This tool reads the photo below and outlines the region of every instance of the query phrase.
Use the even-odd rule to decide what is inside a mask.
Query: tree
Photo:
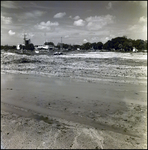
[[[129,51],[129,45],[128,41],[126,41],[123,43],[123,47],[124,51]]]
[[[118,50],[131,51],[132,51],[133,47],[133,40],[131,39],[127,39],[127,37],[125,36],[121,37],[117,37],[110,40],[105,43],[103,48],[106,49],[111,50],[109,49],[114,49],[118,51]]]
[[[5,46],[1,45],[1,50],[5,48],[3,47]]]
[[[138,40],[134,41],[134,47],[139,50],[143,50],[147,49],[147,42],[143,41],[145,40],[137,39]]]
[[[91,48],[91,43],[87,42],[88,43],[84,43],[82,46],[82,49],[87,50]]]
[[[119,43],[118,48],[122,50],[123,46],[124,45],[120,44]]]
[[[33,51],[35,49],[33,44],[31,43],[25,46],[26,51],[27,50],[29,50]]]
[[[113,45],[111,41],[110,40],[108,41],[103,45],[103,49],[109,50],[110,52],[111,48],[113,48]]]
[[[16,49],[16,45],[14,45],[13,44],[12,49]]]
[[[54,43],[52,42],[45,42],[44,45],[50,45],[54,46]]]
[[[145,40],[145,50],[147,50],[147,40]]]
[[[63,48],[66,49],[68,49],[69,45],[67,44],[63,44]]]
[[[81,46],[77,44],[75,45],[73,45],[73,49],[76,50],[78,49],[76,48],[81,48]]]
[[[127,36],[125,35],[124,34],[123,38],[127,39]]]
[[[97,45],[95,41],[94,43],[92,43],[91,42],[90,47],[96,50],[97,49]]]
[[[102,50],[103,46],[103,43],[102,42],[98,42],[96,45],[97,49]]]

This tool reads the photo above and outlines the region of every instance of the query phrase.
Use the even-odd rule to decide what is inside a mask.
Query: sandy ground
[[[128,149],[147,148],[147,83],[128,83],[103,81],[99,81],[95,83],[78,81],[71,79],[51,77],[50,78],[30,75],[16,74],[10,74],[1,74],[1,148],[7,149],[8,148],[14,149],[23,148],[35,148],[39,149],[44,148],[54,149],[57,148],[62,149],[69,148],[76,149],[81,148],[90,149],[123,149],[130,148]]]

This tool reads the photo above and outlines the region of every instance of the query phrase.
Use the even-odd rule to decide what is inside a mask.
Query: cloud
[[[69,16],[69,18],[72,18],[72,16]]]
[[[39,24],[35,25],[36,28],[42,30],[44,29],[49,30],[51,29],[51,26],[58,26],[60,24],[57,22],[52,22],[48,21],[45,23],[46,22],[42,22]]]
[[[140,25],[133,25],[129,27],[128,30],[133,31],[133,30],[137,30],[139,26]]]
[[[115,17],[111,15],[108,15],[104,16],[96,16],[92,17],[92,16],[85,19],[88,23],[87,25],[87,29],[90,30],[98,30],[105,26],[109,24],[114,23],[114,19]]]
[[[77,26],[84,26],[85,25],[85,21],[82,20],[82,19],[78,19],[80,20],[74,21],[74,25]]]
[[[89,40],[85,39],[84,38],[83,43],[87,43],[88,41]]]
[[[147,1],[127,1],[133,3],[140,5],[144,8],[147,8]]]
[[[64,35],[64,38],[68,38],[69,36],[70,35],[66,35],[65,37]]]
[[[30,38],[34,37],[34,34],[30,32],[30,33],[27,34],[27,37]]]
[[[28,12],[27,12],[23,14],[21,14],[17,16],[16,17],[20,20],[32,18],[40,17],[44,14],[46,13],[44,11],[34,10],[36,11]]]
[[[146,33],[147,33],[147,26],[145,26],[147,25],[143,26],[142,31]]]
[[[105,7],[108,9],[112,9],[112,2],[109,2],[107,6]]]
[[[148,22],[147,21],[147,17],[142,16],[141,18],[140,16],[139,23],[145,22],[144,23]]]
[[[73,19],[77,20],[81,18],[79,16],[75,16]]]
[[[126,30],[137,33],[140,33],[145,32],[143,33],[147,32],[147,26],[145,25],[135,24],[137,25],[130,25],[128,29]]]
[[[1,6],[3,7],[8,8],[11,9],[9,8],[14,8],[14,9],[18,8],[13,1],[1,1]]]
[[[144,8],[147,8],[147,1],[139,1],[140,5]]]
[[[147,27],[147,17],[143,16],[141,18],[140,16],[138,23],[133,25],[128,25],[130,26],[126,29],[129,31],[138,33],[139,32],[147,32],[146,25]],[[143,25],[143,23],[144,23],[144,24]]]
[[[16,34],[16,36],[22,39],[23,37],[24,39],[24,33],[28,39],[30,39],[35,36],[35,34],[31,32],[23,30],[23,31]]]
[[[139,4],[144,8],[147,8],[147,1],[134,1]]]
[[[29,12],[28,12],[24,14],[25,15],[20,18],[26,19],[30,18],[35,17],[33,13]]]
[[[90,40],[91,43],[96,42],[100,41],[99,40],[99,38],[97,37],[92,37]]]
[[[111,38],[107,37],[104,39],[108,40]]]
[[[12,18],[11,17],[7,17],[1,16],[1,19],[2,23],[7,24],[11,24],[12,22]]]
[[[56,15],[55,14],[53,18],[62,18],[67,14],[65,12],[62,12],[58,13]]]
[[[39,17],[42,16],[45,12],[44,11],[36,10],[34,12],[33,10],[33,14],[35,17]]]
[[[140,38],[143,39],[147,39],[147,25],[137,24],[135,25],[131,25],[127,28],[127,32],[129,36],[133,35],[135,39],[135,37],[136,37],[140,39]]]
[[[11,30],[9,30],[8,33],[10,35],[16,35],[14,34],[16,33]]]

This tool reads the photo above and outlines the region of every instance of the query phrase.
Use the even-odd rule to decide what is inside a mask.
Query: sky
[[[127,36],[127,38],[135,39],[140,39],[147,40],[147,1],[1,1],[1,46],[6,44],[11,45],[23,44],[23,38],[26,33],[26,37],[31,40],[34,45],[43,45],[45,41],[48,42],[52,42],[56,45],[62,41],[63,43],[68,44],[77,44],[81,45],[87,42],[93,43],[96,42],[100,42],[104,43],[113,38],[123,36]]]

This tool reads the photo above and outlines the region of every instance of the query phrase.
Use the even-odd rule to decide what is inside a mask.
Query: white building
[[[133,48],[133,52],[137,52],[138,51],[134,46]]]
[[[18,43],[17,48],[17,50],[20,50],[20,45]]]
[[[54,50],[54,46],[52,45],[37,45],[36,44],[35,49],[40,50]]]

